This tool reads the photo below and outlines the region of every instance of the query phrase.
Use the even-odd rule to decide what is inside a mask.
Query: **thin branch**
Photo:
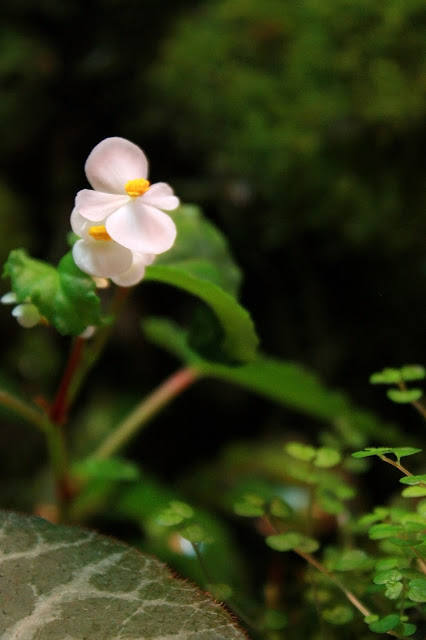
[[[387,463],[397,468],[402,473],[407,476],[411,476],[414,475],[399,463],[389,458],[384,455],[379,455],[380,458]]]
[[[423,417],[424,418],[426,419],[426,408],[422,403],[418,401],[415,401],[411,403]]]
[[[80,361],[79,365],[74,374],[68,393],[68,409],[71,406],[87,376],[100,358],[111,335],[115,326],[115,321],[104,327],[98,329],[90,346],[85,352],[85,357]],[[116,287],[109,313],[116,320],[126,302],[132,288]]]
[[[10,410],[26,421],[32,424],[45,433],[46,431],[46,416],[38,410],[7,391],[4,390],[0,390],[0,404],[7,409]]]
[[[355,595],[353,592],[346,588],[344,584],[336,577],[319,561],[311,554],[298,549],[293,549],[294,552],[301,557],[312,566],[314,567],[324,575],[340,589],[355,608],[365,617],[370,616],[371,612]],[[263,519],[276,534],[280,533],[268,517],[264,515]],[[388,631],[387,634],[399,638],[399,637],[394,631]]]
[[[186,367],[179,370],[167,379],[156,389],[139,403],[135,408],[104,441],[93,454],[93,458],[104,459],[109,457],[124,447],[131,438],[147,424],[149,420],[181,393],[202,376],[201,372],[195,368],[191,367]]]
[[[349,590],[344,586],[342,582],[327,570],[325,566],[321,563],[313,556],[298,549],[294,549],[294,552],[329,578],[345,595],[350,602],[362,613],[364,617],[371,615],[370,610]]]
[[[414,402],[411,402],[412,406],[419,412],[422,417],[426,419],[426,408],[421,402],[417,401],[413,401]],[[408,388],[404,381],[401,380],[399,383],[397,383],[400,390],[406,391]]]

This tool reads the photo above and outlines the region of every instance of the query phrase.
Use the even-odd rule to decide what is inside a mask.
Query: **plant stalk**
[[[87,376],[102,354],[115,326],[115,321],[108,325],[97,330],[97,332],[89,348],[86,349],[85,357],[80,360],[79,365],[74,372],[69,388],[68,399],[68,408],[71,406]],[[117,287],[114,293],[114,297],[111,304],[110,313],[115,319],[118,316],[127,300],[132,288],[121,287]]]
[[[147,424],[149,420],[181,393],[192,384],[201,377],[202,373],[194,367],[186,367],[177,371],[167,379],[156,389],[139,403],[133,410],[104,441],[93,454],[93,458],[104,459],[109,457],[124,447],[131,438]]]
[[[57,393],[54,401],[49,413],[50,418],[55,424],[60,425],[64,424],[66,422],[69,404],[69,391],[75,374],[81,362],[84,348],[85,340],[78,336],[74,341]]]
[[[26,421],[32,424],[44,433],[46,430],[46,420],[44,415],[38,410],[15,396],[9,392],[4,390],[0,390],[0,404],[7,409],[11,411]]]
[[[383,455],[378,456],[384,461],[389,464],[397,468],[402,473],[406,476],[411,476],[414,475],[399,463]]]
[[[352,605],[365,617],[370,616],[371,612],[355,595],[353,592],[346,588],[344,584],[330,572],[326,568],[326,567],[311,554],[298,549],[293,549],[294,552],[323,574],[341,590]],[[275,533],[279,534],[280,532],[267,516],[262,516],[264,520]],[[394,631],[388,631],[387,634],[399,638],[399,637]]]

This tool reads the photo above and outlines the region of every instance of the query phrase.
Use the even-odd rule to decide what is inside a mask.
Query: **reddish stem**
[[[71,350],[67,364],[64,372],[54,401],[51,407],[49,414],[50,419],[57,425],[62,425],[66,421],[68,406],[68,393],[76,370],[80,362],[82,356],[84,344],[84,339],[78,336],[75,340]]]
[[[129,415],[117,427],[98,448],[93,454],[93,457],[104,459],[109,457],[125,446],[130,439],[155,415],[175,398],[202,376],[202,373],[194,367],[186,367],[177,371],[168,378],[156,389],[139,403]]]

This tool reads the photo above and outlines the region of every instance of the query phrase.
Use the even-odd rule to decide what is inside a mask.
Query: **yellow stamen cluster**
[[[91,226],[88,231],[89,235],[91,236],[96,240],[101,240],[108,241],[112,240],[112,239],[106,230],[106,227],[103,225],[94,225],[96,226]]]
[[[125,189],[127,193],[130,197],[137,197],[142,195],[148,190],[150,186],[150,182],[142,177],[137,179],[129,180],[125,185]]]

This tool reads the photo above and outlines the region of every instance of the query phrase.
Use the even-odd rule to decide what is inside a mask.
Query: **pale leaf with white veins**
[[[174,577],[167,567],[152,557],[144,555],[122,543],[82,529],[54,525],[42,519],[0,511],[0,640],[227,640],[244,640],[245,636],[222,607],[192,585]]]

